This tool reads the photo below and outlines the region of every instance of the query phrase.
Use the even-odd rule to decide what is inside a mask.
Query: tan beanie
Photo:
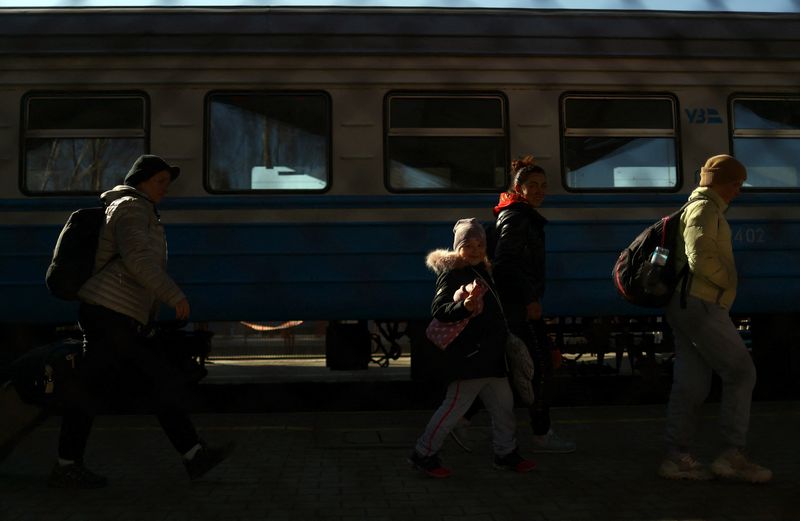
[[[722,154],[714,156],[708,159],[705,164],[701,169],[699,186],[703,187],[711,185],[736,181],[744,181],[747,177],[747,172],[745,166],[737,160],[731,156]]]

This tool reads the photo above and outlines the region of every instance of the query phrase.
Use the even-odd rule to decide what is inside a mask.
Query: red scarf
[[[497,206],[495,206],[493,211],[495,216],[499,215],[501,211],[512,204],[516,203],[520,203],[529,204],[527,199],[519,193],[513,192],[504,192],[500,194],[499,202]]]

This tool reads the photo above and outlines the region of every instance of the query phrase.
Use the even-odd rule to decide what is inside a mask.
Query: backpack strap
[[[687,305],[687,299],[688,285],[691,275],[689,269],[688,262],[683,267],[678,275],[678,281],[680,281],[680,289],[681,293],[680,298],[680,309],[686,309]],[[680,219],[680,218],[685,210],[692,204],[698,200],[694,199],[686,202],[672,217]],[[662,237],[662,246],[664,241]]]
[[[506,327],[507,333],[511,334],[511,332],[507,319],[505,312],[500,299],[498,295],[492,287],[486,280],[475,268],[471,267],[472,270],[479,279],[481,279],[493,296],[498,305],[502,315],[504,323]],[[494,283],[494,281],[490,274],[489,277]]]
[[[100,235],[98,237],[98,249],[99,249],[102,238],[107,222],[105,219],[105,213],[107,210],[109,205],[104,201],[101,200],[102,205],[104,212],[103,222]],[[93,276],[105,269],[107,267],[115,260],[121,256],[117,250],[114,253],[103,266],[99,267],[93,274]],[[97,252],[95,249],[95,256]]]

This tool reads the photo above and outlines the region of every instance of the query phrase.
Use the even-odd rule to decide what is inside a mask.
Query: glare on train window
[[[563,166],[566,188],[574,190],[625,190],[638,189],[674,191],[678,186],[676,121],[675,102],[670,96],[579,95],[575,94],[562,97],[562,129]]]
[[[209,94],[207,101],[207,186],[212,192],[270,191],[319,191],[327,188],[330,174],[330,101],[325,93],[249,92],[218,93]]]
[[[732,99],[731,121],[733,141],[732,151],[734,156],[747,166],[748,176],[745,186],[756,189],[800,189],[800,97],[765,98],[761,97],[743,97]]]
[[[506,101],[500,94],[463,94],[399,93],[386,96],[385,154],[387,187],[393,191],[496,191],[504,187],[506,180],[506,168],[508,153],[508,137],[506,129]]]
[[[147,98],[141,93],[32,93],[25,96],[22,107],[23,189],[29,194],[45,194],[101,192],[121,183],[134,160],[147,150]]]

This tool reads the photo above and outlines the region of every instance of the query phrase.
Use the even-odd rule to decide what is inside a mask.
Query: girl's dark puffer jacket
[[[458,336],[445,350],[447,381],[491,377],[503,377],[508,374],[504,355],[507,330],[501,309],[495,297],[496,289],[485,265],[470,266],[464,259],[454,252],[446,250],[437,250],[430,253],[426,260],[427,266],[437,274],[436,293],[432,303],[432,315],[442,322],[455,322],[470,316],[470,312],[464,307],[463,301],[453,302],[453,295],[463,285],[469,284],[479,277],[492,287],[495,293],[487,290],[483,297],[484,307],[481,313],[471,318],[464,330]]]

